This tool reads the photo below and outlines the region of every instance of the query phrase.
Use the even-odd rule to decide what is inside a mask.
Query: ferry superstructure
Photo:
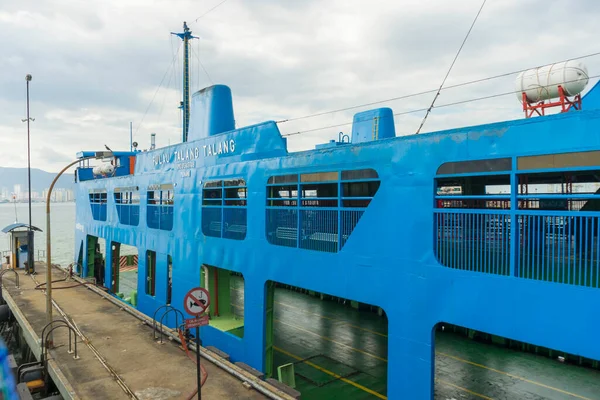
[[[596,192],[573,192],[573,184],[600,182],[600,105],[597,85],[583,98],[583,109],[552,115],[401,137],[396,137],[392,109],[382,108],[356,113],[349,137],[306,151],[291,153],[274,120],[235,129],[231,90],[225,85],[215,85],[192,94],[189,127],[182,143],[146,152],[113,152],[113,174],[95,174],[85,160],[76,171],[77,205],[75,250],[83,277],[95,277],[115,295],[122,292],[119,284],[121,245],[136,246],[138,253],[138,281],[131,297],[137,309],[150,316],[166,303],[183,312],[183,297],[190,288],[201,285],[211,292],[210,326],[202,328],[202,342],[229,353],[232,360],[244,362],[270,376],[274,374],[274,287],[284,285],[353,302],[355,308],[371,305],[387,320],[387,348],[381,356],[365,361],[367,368],[386,370],[388,387],[375,392],[393,399],[425,399],[433,397],[435,330],[443,323],[600,361],[597,333],[600,323],[593,315],[600,306],[600,254],[597,233],[600,226]],[[236,309],[230,282],[240,274],[243,278],[243,309]],[[96,254],[98,238],[106,240],[105,268],[99,272]],[[560,186],[560,194],[532,190],[549,185]],[[84,160],[95,153],[83,151],[77,155]]]

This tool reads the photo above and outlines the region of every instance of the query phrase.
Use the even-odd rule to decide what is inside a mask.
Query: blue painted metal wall
[[[600,150],[600,111],[586,110],[584,105],[584,111],[376,141],[289,154],[275,124],[271,122],[137,155],[135,176],[82,182],[78,186],[76,250],[88,234],[139,247],[139,276],[145,276],[145,255],[147,250],[157,251],[157,291],[154,297],[144,294],[143,280],[138,289],[138,309],[149,315],[166,300],[166,254],[173,256],[173,305],[182,309],[183,297],[187,290],[200,284],[200,265],[207,264],[243,273],[245,280],[245,331],[242,339],[210,327],[202,328],[203,343],[218,347],[231,354],[233,361],[242,360],[258,369],[265,369],[265,283],[271,280],[382,307],[389,318],[388,365],[388,398],[431,398],[433,385],[433,329],[438,322],[445,322],[594,359],[600,359],[597,335],[600,323],[593,315],[600,307],[600,289],[521,278],[517,270],[517,230],[512,230],[511,255],[505,275],[449,268],[441,265],[436,255],[435,175],[440,165],[447,162],[507,157],[511,159],[512,207],[503,214],[517,221],[517,185],[515,171],[517,156]],[[342,249],[335,253],[272,245],[267,240],[265,214],[268,178],[275,175],[334,171],[371,168],[377,171],[382,184]],[[202,181],[243,177],[248,187],[247,230],[245,240],[230,240],[207,236],[202,233]],[[145,208],[147,186],[175,183],[173,231],[148,228]],[[119,225],[113,196],[114,188],[139,185],[141,208],[138,227]],[[102,187],[108,190],[107,222],[92,219],[88,190]]]

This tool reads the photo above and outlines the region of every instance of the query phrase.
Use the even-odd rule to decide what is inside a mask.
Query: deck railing
[[[574,212],[539,210],[519,210],[516,216],[518,227],[513,255],[511,257],[511,212],[502,210],[463,210],[445,209],[435,211],[435,234],[434,251],[440,263],[449,268],[492,274],[509,275],[512,269],[515,277],[597,288],[600,288],[600,241],[597,236],[600,229],[600,216],[593,212]]]
[[[522,278],[546,281],[598,288],[600,276],[600,243],[597,238],[600,225],[600,217],[591,213],[576,212],[571,216],[566,216],[560,212],[538,211],[521,212],[522,217],[519,231],[520,243],[518,262],[516,272],[517,276]]]
[[[500,275],[510,275],[510,216],[508,211],[492,210],[480,210],[469,212],[462,210],[446,210],[435,213],[436,227],[435,253],[441,264],[451,268]]]

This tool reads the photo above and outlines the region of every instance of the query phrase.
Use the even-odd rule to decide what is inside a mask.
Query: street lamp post
[[[58,173],[52,182],[48,190],[46,201],[46,323],[50,323],[53,319],[52,314],[52,278],[51,245],[51,233],[50,226],[51,222],[50,215],[50,203],[52,191],[59,177],[68,169],[77,163],[92,159],[100,159],[112,156],[112,152],[102,151],[104,152],[96,152],[94,156],[82,157],[70,163]],[[50,346],[52,345],[52,333],[50,332],[47,339]]]
[[[28,74],[26,76],[27,98],[26,102],[27,116],[27,135],[28,169],[28,208],[29,216],[28,241],[27,272],[29,274],[33,274],[35,270],[34,260],[33,233],[31,226],[32,225],[31,182],[31,174],[30,151],[30,120],[31,122],[29,103],[29,84],[32,79],[32,75]]]

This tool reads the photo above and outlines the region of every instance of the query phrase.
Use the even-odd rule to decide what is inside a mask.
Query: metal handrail
[[[2,286],[3,281],[3,277],[5,273],[10,271],[14,273],[16,278],[15,280],[16,284],[16,288],[18,289],[20,285],[19,284],[19,274],[13,269],[7,269],[0,271],[0,286]]]
[[[69,344],[68,353],[73,355],[73,343],[74,345],[74,359],[79,359],[77,348],[77,335],[74,329],[68,323],[68,322],[62,319],[54,320],[49,323],[45,325],[42,331],[42,347],[41,362],[47,362],[48,343],[48,338],[51,337],[51,333],[56,329],[60,328],[65,327],[69,330]],[[51,327],[51,326],[56,323],[60,323],[61,324]],[[50,328],[50,329],[46,334],[46,329]]]
[[[160,322],[160,325],[163,325],[163,318],[171,312],[175,312],[175,324],[176,328],[179,324],[178,325],[178,321],[179,323],[178,316],[181,315],[182,322],[185,318],[182,312],[174,307],[171,306],[162,314]],[[160,342],[162,345],[163,341],[163,329],[161,329],[160,332]]]
[[[48,332],[46,336],[46,341],[44,342],[44,354],[43,356],[45,361],[47,361],[48,346],[46,342],[53,331],[59,328],[67,327],[69,331],[69,348],[68,353],[73,355],[73,349],[71,343],[72,343],[71,338],[72,333],[74,337],[74,354],[73,359],[79,359],[77,348],[77,336],[74,330],[70,325],[66,324],[67,325],[59,325],[52,328]]]
[[[153,339],[156,340],[155,331],[156,333],[156,314],[162,309],[167,307],[171,307],[170,305],[166,304],[157,308],[153,314],[153,318],[152,316],[153,322]]]
[[[160,323],[162,326],[162,322],[165,315],[172,311],[175,311],[176,315],[176,326],[178,325],[178,321],[177,316],[181,315],[182,322],[185,318],[183,314],[180,310],[175,309],[173,306],[169,305],[162,305],[156,309],[153,315],[153,339],[156,340],[156,330],[157,326],[156,324],[157,320],[156,319],[156,315],[161,309],[165,308],[169,309],[162,314],[161,315]],[[161,331],[160,343],[162,343],[162,328]]]
[[[22,370],[25,368],[34,366],[38,365],[43,367],[43,362],[41,361],[36,361],[34,362],[22,364],[17,368],[17,373],[16,375],[17,379],[17,383],[21,383],[22,375]],[[44,367],[44,377],[46,372]]]

